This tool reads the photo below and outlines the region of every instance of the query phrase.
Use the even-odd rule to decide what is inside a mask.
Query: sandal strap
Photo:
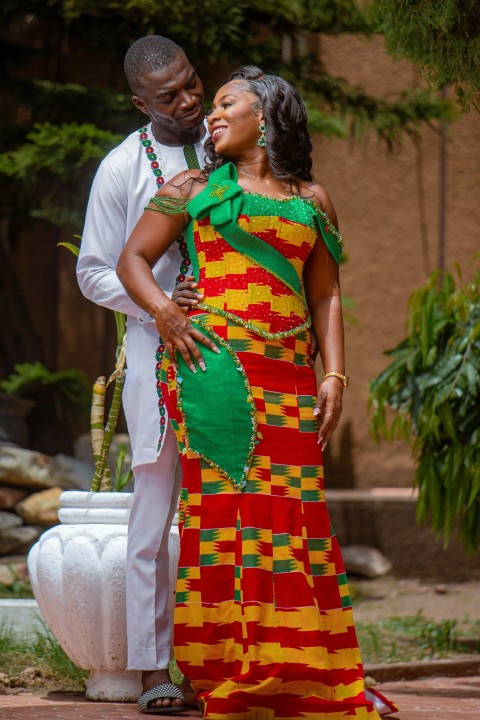
[[[140,696],[138,700],[139,710],[144,711],[148,709],[148,705],[151,701],[164,698],[179,699],[186,703],[184,695],[178,686],[170,683],[165,683],[156,686],[147,691]]]

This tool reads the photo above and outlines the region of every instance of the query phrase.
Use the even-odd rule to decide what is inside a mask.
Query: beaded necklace
[[[151,168],[156,180],[157,187],[159,188],[164,184],[165,180],[162,168],[159,161],[161,160],[159,149],[155,152],[156,141],[153,136],[149,137],[148,126],[144,126],[138,130],[141,144],[143,147],[147,158],[150,163]],[[181,282],[185,281],[191,264],[186,243],[183,235],[177,239],[182,260],[180,267],[180,272],[176,279],[176,285]],[[193,151],[196,161],[196,154],[194,150]],[[188,166],[191,166],[187,159]]]
[[[165,180],[160,162],[160,153],[157,145],[157,153],[155,149],[156,142],[152,134],[152,138],[149,136],[148,127],[144,126],[138,130],[140,142],[144,149],[148,161],[156,181],[157,188],[159,188],[164,184]],[[165,347],[160,338],[160,344],[157,350],[156,357],[156,373],[158,398],[158,403],[160,418],[160,436],[158,444],[158,450],[160,450],[166,430],[166,422],[167,424],[165,403],[161,392],[160,373]],[[177,241],[182,259],[180,267],[180,272],[177,276],[175,285],[177,285],[186,279],[191,263],[184,235],[182,234]],[[189,148],[190,153],[185,152],[184,147],[184,153],[188,166],[198,167],[198,162],[194,148]],[[190,161],[192,154],[191,150],[193,150],[193,154],[196,164]]]
[[[146,126],[138,129],[141,144],[144,148],[148,160],[149,160],[152,171],[156,179],[157,186],[160,187],[164,184],[165,180],[163,176],[163,171],[158,161],[159,159],[153,147],[153,141],[148,134],[148,127]]]

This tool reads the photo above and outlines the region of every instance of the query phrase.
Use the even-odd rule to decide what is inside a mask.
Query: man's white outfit
[[[168,538],[170,527],[177,505],[181,476],[178,470],[178,452],[173,432],[168,424],[160,447],[160,421],[155,373],[155,355],[159,342],[157,329],[152,319],[129,298],[114,271],[122,248],[157,188],[156,180],[138,133],[134,132],[106,156],[96,174],[90,194],[76,275],[82,293],[95,303],[127,314],[127,370],[123,402],[132,449],[135,486],[128,531],[126,588],[128,653],[128,670],[153,670],[167,668],[171,655],[172,618],[167,614],[168,586]],[[170,297],[183,260],[175,242],[152,270],[159,285]],[[166,181],[187,167],[183,148],[153,144]],[[201,166],[204,160],[203,140],[194,146]],[[148,136],[153,137],[149,123]]]

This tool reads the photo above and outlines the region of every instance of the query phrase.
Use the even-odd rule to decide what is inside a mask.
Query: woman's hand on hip
[[[187,309],[180,308],[174,301],[169,301],[155,319],[156,326],[171,362],[175,367],[175,349],[179,352],[191,371],[196,373],[195,361],[202,370],[206,370],[205,362],[197,343],[201,344],[215,352],[221,352],[212,340],[201,332],[192,324],[187,316]]]
[[[330,438],[338,425],[342,410],[343,385],[340,379],[333,377],[329,377],[320,384],[315,405],[313,412],[319,422],[318,439],[317,441],[321,446],[323,452]]]

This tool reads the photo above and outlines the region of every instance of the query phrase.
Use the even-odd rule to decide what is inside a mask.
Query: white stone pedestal
[[[131,493],[122,493],[67,491],[61,495],[62,509],[58,512],[61,524],[45,532],[31,550],[28,557],[28,566],[33,590],[43,617],[67,655],[80,667],[90,671],[86,694],[89,699],[116,702],[136,701],[141,692],[140,673],[125,670],[127,662],[126,612],[125,607],[125,573],[128,519],[132,497]],[[170,597],[173,604],[179,548],[178,528],[173,526],[169,537],[170,577],[164,580],[170,584]]]

